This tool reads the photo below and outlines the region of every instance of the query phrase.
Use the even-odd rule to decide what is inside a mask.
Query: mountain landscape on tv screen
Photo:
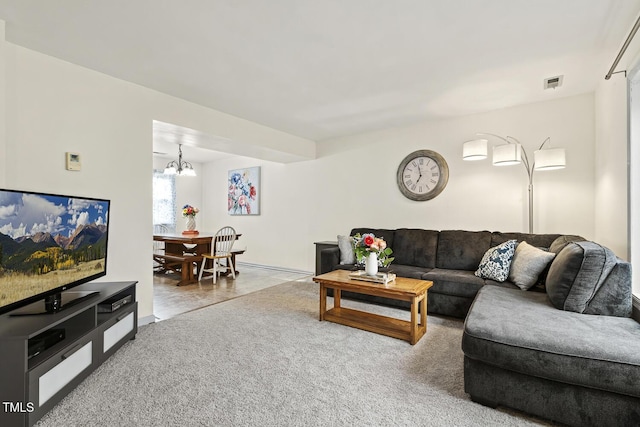
[[[107,239],[109,202],[104,200],[86,199],[63,196],[4,190],[0,190],[0,306],[7,302],[62,286],[78,282],[106,271]]]
[[[14,239],[0,232],[0,270],[26,274],[45,274],[52,271],[59,270],[71,269],[82,263],[106,258],[106,233],[107,227],[103,225],[90,224],[88,225],[79,225],[71,236],[67,237],[60,234],[54,236],[48,232],[39,232],[32,236],[24,236]]]

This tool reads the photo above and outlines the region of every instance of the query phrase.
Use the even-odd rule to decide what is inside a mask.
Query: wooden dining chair
[[[232,277],[235,279],[235,267],[232,261],[233,256],[231,252],[234,243],[236,239],[236,233],[233,227],[227,226],[217,231],[211,242],[211,254],[202,254],[202,263],[199,274],[198,280],[201,281],[204,271],[213,273],[213,283],[216,283],[217,276],[223,266],[220,262],[223,259],[227,259],[225,268],[231,270]],[[209,269],[205,269],[206,264],[211,259],[213,266]]]
[[[153,256],[154,264],[153,266],[154,272],[163,268],[164,264],[160,258],[155,256],[161,256],[165,254],[165,246],[164,242],[153,240]],[[163,224],[154,224],[154,234],[164,234],[169,232],[169,228]]]

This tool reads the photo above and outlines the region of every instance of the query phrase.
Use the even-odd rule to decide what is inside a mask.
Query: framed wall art
[[[228,213],[231,215],[260,215],[260,167],[252,167],[248,168],[228,171]]]

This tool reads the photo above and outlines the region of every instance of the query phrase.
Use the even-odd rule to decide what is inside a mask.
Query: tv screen
[[[109,200],[0,189],[0,313],[4,313],[95,279],[106,275],[109,208]]]

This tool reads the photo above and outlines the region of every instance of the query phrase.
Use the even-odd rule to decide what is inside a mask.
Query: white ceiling
[[[153,155],[160,158],[167,159],[167,163],[171,160],[178,160],[179,147],[175,144],[181,144],[183,153],[184,160],[194,163],[205,163],[234,156],[218,145],[229,143],[227,139],[205,134],[196,130],[158,121],[153,121]]]
[[[608,69],[640,10],[640,0],[211,0],[121,0],[99,1],[65,0],[0,0],[0,19],[5,20],[7,41],[113,76],[305,138],[317,140],[434,119],[479,112],[592,91]],[[543,78],[564,74],[564,86],[555,90],[543,90]]]

